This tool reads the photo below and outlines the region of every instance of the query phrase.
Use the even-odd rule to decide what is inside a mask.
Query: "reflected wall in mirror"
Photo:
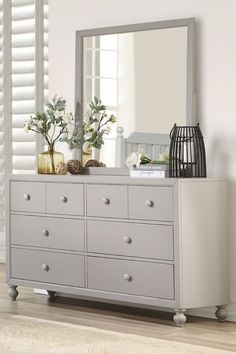
[[[77,31],[76,86],[76,100],[79,104],[79,115],[78,119],[82,119],[94,96],[100,98],[107,108],[107,113],[113,113],[117,118],[117,122],[113,125],[109,134],[105,138],[105,143],[100,152],[99,157],[108,166],[115,166],[115,157],[117,153],[115,149],[116,127],[121,126],[124,130],[124,137],[128,138],[133,132],[142,133],[147,138],[150,133],[155,140],[154,133],[168,135],[174,123],[181,125],[194,124],[194,116],[193,97],[194,93],[193,72],[193,19],[177,20],[160,22],[81,31]]]

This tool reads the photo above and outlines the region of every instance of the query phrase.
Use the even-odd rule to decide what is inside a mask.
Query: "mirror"
[[[108,114],[114,114],[117,118],[117,123],[112,125],[110,133],[104,139],[105,143],[99,154],[99,159],[111,167],[115,166],[115,149],[116,127],[121,126],[124,130],[124,138],[128,137],[134,132],[139,133],[156,134],[168,134],[175,123],[179,125],[194,124],[194,110],[193,99],[194,93],[193,70],[193,19],[181,19],[151,23],[81,31],[77,31],[76,38],[76,86],[77,120],[82,120],[89,105],[95,96],[101,99],[103,104],[106,105]]]

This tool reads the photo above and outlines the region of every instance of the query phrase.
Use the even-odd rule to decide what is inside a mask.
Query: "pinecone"
[[[85,165],[85,167],[100,167],[100,165],[99,161],[98,161],[94,159],[91,159],[87,161]]]
[[[56,174],[61,175],[63,175],[67,174],[68,170],[68,167],[66,163],[62,162],[61,162],[57,164],[56,167]]]
[[[78,175],[81,172],[82,166],[79,160],[69,160],[67,163],[68,170],[70,174],[74,175]]]

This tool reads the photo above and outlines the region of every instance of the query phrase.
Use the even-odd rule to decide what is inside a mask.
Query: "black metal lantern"
[[[170,137],[171,141],[170,143],[169,160],[169,177],[207,177],[206,166],[206,159],[204,141],[200,128],[199,124],[198,122],[197,126],[177,126],[175,123],[170,133]]]

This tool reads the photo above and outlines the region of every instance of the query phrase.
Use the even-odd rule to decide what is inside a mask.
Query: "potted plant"
[[[50,102],[45,106],[47,107],[46,112],[41,113],[37,113],[31,116],[25,123],[25,131],[27,132],[31,131],[36,133],[42,135],[48,145],[48,150],[39,154],[38,161],[38,173],[43,174],[56,174],[55,170],[56,166],[59,162],[64,162],[64,156],[62,153],[55,151],[55,143],[61,140],[62,136],[68,134],[70,130],[73,130],[74,124],[74,120],[72,114],[65,111],[66,107],[66,101],[62,98],[55,95],[52,100],[52,102]]]
[[[102,101],[95,96],[94,99],[89,105],[89,109],[86,113],[80,126],[67,134],[61,141],[66,141],[68,144],[70,149],[79,148],[82,150],[83,156],[83,165],[91,158],[92,152],[92,147],[100,150],[104,142],[104,135],[109,134],[111,125],[116,122],[116,118],[113,114],[109,115],[106,110],[106,106],[102,104]]]

